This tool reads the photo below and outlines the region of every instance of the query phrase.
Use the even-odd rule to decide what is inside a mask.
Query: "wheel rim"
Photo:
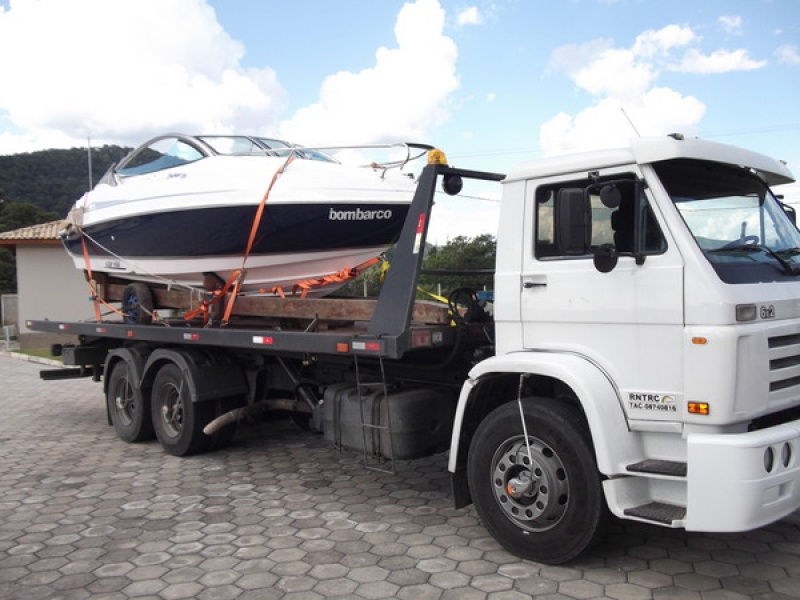
[[[122,377],[116,383],[113,396],[117,414],[122,425],[128,426],[133,423],[135,414],[137,409],[136,402],[132,387],[127,377]]]
[[[136,323],[139,321],[141,309],[140,308],[141,301],[138,295],[134,292],[125,296],[123,303],[123,310],[126,315],[126,320],[131,323]]]
[[[180,389],[174,385],[168,383],[163,391],[164,397],[161,408],[161,412],[165,433],[171,437],[176,437],[180,435],[184,425],[184,407]]]
[[[548,446],[536,438],[529,438],[530,453],[523,437],[519,436],[508,440],[498,448],[493,457],[491,465],[492,489],[498,504],[506,516],[524,530],[540,532],[556,526],[566,513],[569,503],[569,483],[564,465],[558,455]]]

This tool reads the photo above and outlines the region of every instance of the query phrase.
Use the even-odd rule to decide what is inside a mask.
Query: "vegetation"
[[[64,217],[72,205],[89,188],[88,158],[86,149],[75,148],[67,150],[55,149],[0,157],[0,233],[59,219]],[[92,149],[93,184],[97,182],[111,165],[121,159],[130,150],[117,146],[104,146]],[[0,248],[0,294],[16,293],[15,259],[7,248]]]
[[[493,288],[493,274],[456,275],[443,273],[446,271],[490,270],[494,268],[496,248],[494,236],[486,233],[473,238],[462,236],[457,237],[440,247],[428,245],[423,266],[425,270],[444,271],[441,273],[420,276],[418,297],[430,299],[430,293],[447,298],[454,290],[467,287],[477,291]],[[364,271],[358,278],[344,286],[337,295],[373,296],[378,294],[386,266],[376,265]],[[390,269],[393,257],[391,250],[387,255],[387,261]]]
[[[14,350],[13,353],[27,355],[32,357],[49,359],[50,360],[63,361],[62,357],[54,357],[49,349],[28,349],[26,350]]]
[[[473,238],[462,236],[458,236],[443,246],[430,248],[424,263],[424,269],[434,271],[470,271],[493,270],[495,265],[496,243],[493,235],[483,234]],[[420,276],[420,287],[435,293],[441,288],[441,295],[447,297],[455,290],[459,288],[470,288],[477,291],[493,288],[493,274],[448,274],[442,273]]]
[[[86,148],[73,148],[71,149],[54,149],[37,152],[0,156],[0,199],[32,204],[45,211],[54,211],[61,217],[65,216],[74,202],[80,198],[89,187],[88,157]],[[107,145],[102,147],[92,149],[92,180],[94,185],[114,162],[118,162],[130,149]]]

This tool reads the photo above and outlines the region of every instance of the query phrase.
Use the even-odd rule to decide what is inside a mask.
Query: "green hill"
[[[88,157],[86,148],[74,148],[70,149],[53,149],[29,153],[0,156],[0,200],[30,203],[45,211],[52,211],[62,217],[66,215],[73,203],[80,198],[89,186]],[[118,161],[131,149],[108,145],[92,149],[92,159],[93,183],[97,182],[112,164]]]

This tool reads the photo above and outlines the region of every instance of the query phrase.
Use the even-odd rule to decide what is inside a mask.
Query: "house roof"
[[[60,239],[58,235],[59,231],[65,227],[67,221],[61,220],[35,225],[6,232],[0,234],[0,246],[11,246],[35,244],[51,244],[58,243]]]

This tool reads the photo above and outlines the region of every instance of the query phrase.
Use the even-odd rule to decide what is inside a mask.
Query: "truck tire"
[[[135,282],[127,284],[122,293],[121,306],[124,316],[126,322],[132,324],[148,324],[152,323],[152,314],[154,307],[153,296],[151,290],[146,284],[139,282]]]
[[[149,405],[140,388],[131,378],[131,369],[126,361],[120,360],[112,367],[108,380],[106,397],[108,413],[112,423],[119,438],[127,442],[135,443],[152,439],[154,434],[150,413]]]
[[[207,451],[211,452],[224,449],[231,445],[234,436],[239,425],[235,421],[228,424],[209,436]],[[234,397],[232,398],[222,398],[212,402],[214,410],[212,419],[244,405],[244,403],[239,401],[239,398]]]
[[[156,436],[162,447],[167,453],[176,456],[186,456],[207,450],[209,439],[203,432],[203,428],[210,421],[213,407],[210,402],[192,402],[185,377],[177,365],[168,363],[158,371],[154,380],[151,397],[151,415]]]
[[[500,406],[481,422],[470,444],[468,462],[468,484],[477,512],[484,525],[498,542],[509,551],[521,557],[543,563],[558,564],[568,561],[582,553],[602,533],[608,514],[593,451],[590,444],[588,429],[579,411],[562,402],[546,398],[525,398],[522,402],[533,464],[531,469],[527,445],[524,438],[518,402],[511,402]]]

